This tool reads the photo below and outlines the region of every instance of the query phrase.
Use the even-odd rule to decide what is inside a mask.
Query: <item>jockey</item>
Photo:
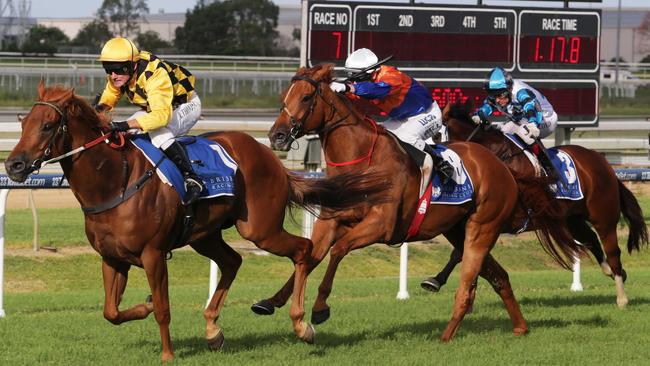
[[[124,121],[111,121],[109,127],[114,131],[127,131],[133,129],[141,130],[149,134],[152,144],[162,150],[168,158],[178,166],[184,178],[187,193],[185,201],[188,206],[197,200],[205,187],[202,181],[194,171],[185,148],[173,137],[185,134],[194,126],[201,114],[201,102],[195,91],[195,77],[183,67],[160,59],[147,51],[139,51],[131,41],[125,38],[118,37],[110,40],[103,47],[99,58],[107,74],[107,83],[97,106],[98,110],[111,110],[125,93],[129,102],[143,108]]]
[[[550,135],[556,129],[558,117],[549,101],[538,91],[522,81],[517,79],[513,79],[510,74],[500,67],[495,67],[488,75],[484,87],[489,95],[472,119],[477,124],[490,124],[488,117],[492,115],[494,111],[499,111],[507,117],[508,121],[499,128],[504,133],[515,134],[520,137],[523,142],[530,146],[548,174],[554,174],[555,170],[548,157],[540,140]]]
[[[349,98],[353,95],[370,100],[382,111],[386,113],[390,118],[382,123],[385,128],[393,133],[401,140],[425,152],[425,160],[422,164],[423,181],[429,178],[425,176],[428,155],[432,158],[437,169],[444,175],[443,179],[452,177],[454,169],[449,163],[436,154],[431,146],[427,145],[424,141],[437,133],[442,125],[441,111],[429,92],[421,83],[392,66],[381,65],[389,59],[379,61],[377,56],[369,49],[361,48],[350,54],[345,63],[345,69],[349,76],[350,83],[331,82],[330,87],[333,91],[341,93],[349,93]]]

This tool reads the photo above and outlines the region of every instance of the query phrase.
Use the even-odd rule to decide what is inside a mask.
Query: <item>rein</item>
[[[40,158],[35,159],[31,166],[31,171],[38,173],[41,167],[61,160],[93,147],[97,145],[103,141],[109,144],[113,149],[123,147],[125,143],[125,139],[123,134],[118,134],[119,143],[115,144],[108,139],[114,135],[114,131],[110,131],[104,135],[103,131],[101,136],[81,146],[56,157],[45,160],[49,156],[58,136],[61,135],[65,136],[68,131],[67,121],[62,110],[55,104],[43,101],[34,102],[34,105],[45,105],[54,109],[61,117],[59,123],[59,128],[49,142],[48,145],[43,154]]]
[[[303,115],[301,119],[296,119],[287,107],[286,100],[290,94],[292,86],[290,88],[283,102],[282,111],[286,112],[290,119],[291,126],[290,135],[295,141],[304,128],[304,122],[311,114],[315,108],[316,100],[315,96],[319,96],[332,110],[332,115],[328,120],[333,119],[336,114],[337,109],[333,102],[326,100],[322,94],[321,84],[318,82],[306,76],[294,76],[291,80],[292,84],[298,81],[304,81],[310,83],[316,90],[310,95],[311,103],[308,112]],[[378,127],[376,123],[373,119],[367,117],[363,119],[370,122],[374,128],[374,135],[371,147],[367,154],[359,158],[350,161],[342,162],[334,162],[326,161],[326,165],[337,167],[353,165],[368,160],[368,167],[371,163],[371,158],[375,148],[378,138]],[[348,114],[334,122],[332,126],[325,131],[330,131],[340,126],[339,122],[346,120],[352,113]]]
[[[34,161],[31,167],[33,172],[37,172],[42,166],[56,162],[98,145],[103,142],[107,143],[111,148],[116,149],[123,147],[125,144],[125,139],[124,134],[116,134],[113,130],[106,133],[99,131],[102,135],[95,139],[56,157],[45,160],[51,152],[52,148],[61,133],[64,137],[68,132],[67,121],[63,112],[56,104],[40,101],[34,105],[45,105],[54,109],[61,117],[59,124],[59,128],[49,142],[42,156]],[[106,211],[115,207],[127,200],[140,190],[143,186],[154,174],[159,165],[167,158],[164,155],[153,167],[149,169],[130,186],[127,187],[128,179],[128,167],[125,159],[124,162],[124,175],[123,188],[120,194],[109,200],[97,205],[88,207],[81,206],[82,210],[85,214],[96,214]],[[113,143],[109,138],[116,135],[119,139],[119,143]]]

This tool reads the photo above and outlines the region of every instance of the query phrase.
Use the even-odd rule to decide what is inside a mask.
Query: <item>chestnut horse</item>
[[[305,179],[290,173],[270,149],[246,134],[238,132],[209,133],[203,136],[220,144],[238,164],[235,178],[235,195],[218,197],[197,202],[194,228],[186,242],[178,240],[183,228],[184,207],[174,189],[161,181],[146,158],[129,142],[119,150],[105,144],[106,116],[99,116],[88,103],[74,95],[73,90],[60,87],[45,88],[42,81],[38,89],[39,99],[22,121],[22,136],[4,165],[11,179],[22,182],[47,159],[61,157],[60,164],[74,194],[85,211],[85,228],[90,244],[102,256],[102,270],[105,293],[104,317],[113,324],[146,318],[152,311],[159,326],[162,343],[162,360],[174,358],[169,330],[170,316],[166,256],[172,250],[188,244],[200,254],[214,260],[221,270],[218,286],[203,314],[206,320],[206,338],[211,349],[216,350],[222,346],[224,338],[222,330],[216,322],[221,312],[228,291],[242,261],[242,257],[223,240],[221,230],[234,225],[241,236],[266,251],[290,258],[295,264],[295,289],[290,314],[295,334],[304,341],[312,343],[314,335],[313,326],[303,321],[305,284],[312,248],[311,240],[287,233],[283,227],[286,206],[290,204],[302,207],[321,205],[333,211],[348,209],[360,203],[369,204],[385,202],[383,195],[379,195],[386,185],[386,178],[376,174],[354,174],[317,180]],[[134,265],[145,269],[153,299],[125,310],[118,308],[127,283],[129,269]],[[105,207],[101,212],[88,213],[88,208]],[[89,148],[77,155],[81,146]]]
[[[618,307],[623,307],[628,303],[623,284],[627,276],[621,263],[616,230],[621,214],[629,226],[627,249],[629,253],[648,243],[648,234],[642,211],[635,197],[616,176],[610,165],[600,153],[574,144],[557,147],[573,158],[576,168],[576,173],[584,193],[584,198],[580,200],[557,199],[556,203],[566,215],[564,219],[568,226],[574,239],[588,247],[600,265],[604,274],[612,277],[615,281]],[[508,165],[516,177],[529,178],[536,176],[536,170],[521,149],[499,131],[494,129],[477,129],[471,120],[472,103],[447,105],[443,113],[443,120],[447,127],[448,141],[464,141],[472,136],[471,141],[482,144]],[[441,273],[425,281],[434,284],[439,288],[445,283],[454,267],[461,259],[461,254],[455,251]]]
[[[363,172],[371,167],[391,175],[393,184],[384,193],[393,200],[377,206],[360,206],[349,215],[317,220],[313,228],[314,260],[312,266],[316,266],[325,256],[331,247],[330,260],[312,312],[312,322],[317,324],[328,319],[330,306],[325,302],[331,291],[336,269],[343,258],[351,251],[376,243],[397,244],[405,241],[408,228],[418,207],[420,169],[401,147],[395,137],[384,129],[358,114],[347,98],[331,91],[328,84],[332,81],[333,65],[319,65],[311,69],[301,68],[283,95],[283,107],[269,133],[272,148],[288,151],[295,139],[309,132],[317,133],[320,138],[328,165],[327,176],[334,176],[350,172]],[[489,253],[501,231],[509,227],[518,195],[516,183],[506,166],[482,146],[473,143],[457,142],[449,145],[462,159],[474,186],[474,195],[471,201],[458,205],[430,205],[418,233],[408,241],[426,240],[443,233],[456,248],[464,250],[460,283],[456,294],[452,317],[440,338],[444,341],[451,340],[459,327],[475,290],[473,284],[479,274],[488,280],[503,301],[512,321],[514,333],[518,335],[527,332],[527,326],[515,298],[506,272]],[[292,292],[291,278],[275,296],[253,305],[253,310],[261,314],[271,314],[274,308],[284,304]],[[571,243],[559,248],[568,254],[578,249]]]

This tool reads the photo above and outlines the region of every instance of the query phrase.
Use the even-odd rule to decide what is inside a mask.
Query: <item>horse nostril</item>
[[[9,167],[10,172],[15,173],[20,173],[24,171],[26,167],[26,165],[24,162],[20,161],[15,161],[10,164]]]

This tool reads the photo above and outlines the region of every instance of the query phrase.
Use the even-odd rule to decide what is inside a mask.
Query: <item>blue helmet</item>
[[[491,70],[487,76],[484,87],[485,89],[491,97],[495,97],[503,94],[512,90],[513,82],[511,75],[502,68],[501,67],[497,67]]]

